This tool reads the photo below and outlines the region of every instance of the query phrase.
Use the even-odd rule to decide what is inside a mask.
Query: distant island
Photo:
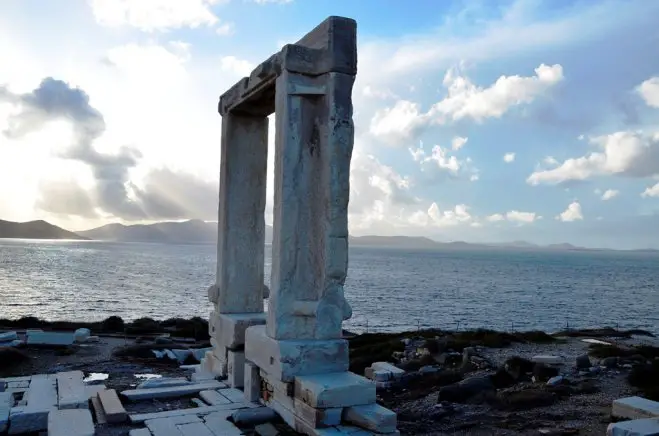
[[[59,239],[82,240],[87,240],[88,238],[67,230],[61,228],[42,220],[32,221],[23,223],[0,220],[0,238],[33,239]]]
[[[42,220],[20,223],[0,220],[0,238],[93,240],[123,242],[173,243],[192,244],[217,244],[217,223],[198,220],[192,220],[177,222],[162,222],[151,224],[143,224],[127,225],[115,223],[87,230],[72,232],[56,226]],[[425,237],[397,236],[382,236],[368,235],[366,236],[350,236],[350,243],[355,246],[428,250],[529,250],[552,251],[618,251],[616,250],[580,247],[568,243],[539,245],[524,241],[517,241],[502,243],[472,243],[461,241],[441,242]],[[271,244],[273,232],[272,226],[265,225],[265,242]],[[636,250],[620,250],[635,252],[659,252],[654,249],[638,249]]]

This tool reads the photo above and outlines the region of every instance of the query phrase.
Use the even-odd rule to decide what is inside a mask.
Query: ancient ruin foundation
[[[354,20],[331,16],[296,43],[287,45],[260,65],[221,96],[218,109],[222,119],[222,158],[220,179],[218,255],[216,284],[209,288],[209,298],[216,308],[210,315],[210,332],[213,349],[202,362],[202,371],[227,378],[233,387],[244,387],[247,401],[261,401],[273,408],[296,430],[311,435],[321,434],[320,428],[333,427],[350,422],[375,433],[396,433],[396,418],[394,413],[377,405],[374,383],[349,371],[348,342],[342,338],[342,321],[351,317],[351,309],[344,297],[343,287],[348,267],[348,208],[350,163],[354,139],[351,93],[357,70],[356,25]],[[274,236],[272,247],[272,272],[267,316],[263,310],[266,176],[268,117],[275,112]]]

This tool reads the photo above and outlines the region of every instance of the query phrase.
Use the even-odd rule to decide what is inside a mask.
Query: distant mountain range
[[[0,238],[36,239],[63,239],[84,240],[88,238],[72,232],[68,231],[42,220],[26,222],[22,223],[0,220]]]
[[[179,222],[165,222],[150,224],[126,225],[115,223],[84,231],[72,232],[43,221],[36,221],[21,223],[0,220],[0,238],[60,239],[96,240],[127,242],[175,243],[200,243],[217,244],[217,223],[194,220]],[[394,236],[370,236],[350,237],[350,243],[355,246],[439,250],[477,250],[498,249],[572,251],[614,251],[610,250],[585,248],[566,243],[543,246],[523,241],[515,241],[507,243],[470,243],[461,241],[451,242],[440,242],[424,237]],[[271,226],[265,225],[265,242],[271,243],[273,230]],[[644,249],[627,251],[658,252],[659,250]]]

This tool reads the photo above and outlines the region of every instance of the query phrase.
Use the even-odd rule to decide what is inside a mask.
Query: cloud
[[[217,35],[224,36],[230,36],[234,34],[235,32],[235,24],[231,22],[227,22],[218,26],[215,31]]]
[[[244,59],[240,59],[234,56],[225,56],[220,59],[220,67],[223,71],[228,72],[242,78],[250,75],[255,66],[256,65]]]
[[[499,213],[495,213],[497,214],[493,214],[486,217],[486,220],[490,222],[498,222],[503,221],[506,219],[505,216]]]
[[[503,158],[504,162],[508,163],[512,163],[515,159],[515,153],[511,152],[507,153],[506,153]]]
[[[453,138],[452,143],[452,150],[456,151],[459,150],[467,143],[468,139],[467,137],[460,137],[458,136]]]
[[[254,3],[263,5],[268,4],[288,4],[293,2],[293,0],[252,0]]]
[[[495,83],[486,88],[475,85],[455,68],[449,69],[445,75],[443,84],[448,94],[440,101],[436,103],[425,113],[421,112],[418,104],[407,100],[399,100],[393,107],[380,110],[373,116],[370,126],[371,134],[391,144],[396,145],[415,138],[422,130],[430,125],[441,125],[467,118],[480,122],[488,118],[499,118],[510,109],[516,106],[530,103],[563,79],[563,70],[561,65],[548,66],[542,63],[535,71],[535,76],[523,77],[517,75],[499,77]]]
[[[440,180],[446,177],[454,178],[458,178],[469,174],[477,180],[478,178],[477,170],[471,167],[471,158],[462,159],[458,159],[455,155],[451,155],[451,150],[437,145],[432,148],[430,155],[427,155],[422,144],[417,148],[410,148],[409,150],[414,161],[419,163],[422,173],[431,181],[435,181]],[[452,150],[456,150],[455,145],[459,144],[458,150],[466,141],[466,138],[457,138],[453,140]]]
[[[8,121],[9,127],[4,133],[9,139],[19,139],[40,129],[52,121],[65,120],[72,124],[74,135],[73,144],[60,154],[61,158],[80,161],[86,164],[91,168],[96,184],[96,195],[101,206],[110,213],[135,217],[141,216],[140,210],[129,201],[126,186],[129,170],[136,166],[141,154],[137,149],[126,147],[119,147],[116,154],[104,154],[97,151],[92,144],[105,132],[105,124],[102,114],[90,105],[88,95],[81,89],[73,88],[65,82],[48,77],[41,82],[38,88],[26,94],[14,95],[11,100],[18,106],[18,111],[12,114]]]
[[[645,81],[635,89],[641,96],[647,105],[652,107],[659,108],[659,76],[655,76]]]
[[[210,8],[218,0],[141,0],[137,1],[131,0],[90,0],[89,4],[96,20],[101,25],[110,27],[131,26],[146,32],[165,31],[172,29],[187,27],[194,28],[201,26],[212,26],[220,21]]]
[[[534,172],[527,179],[527,183],[532,185],[547,184],[556,184],[568,181],[575,181],[586,180],[594,176],[615,175],[637,178],[644,178],[659,174],[659,134],[627,131],[621,131],[612,134],[590,138],[590,143],[600,150],[578,158],[571,158],[566,160],[556,168]]]
[[[458,204],[452,209],[441,211],[438,206],[434,201],[429,208],[427,213],[431,220],[431,225],[438,227],[448,227],[466,223],[471,223],[474,219],[468,211],[468,206],[464,204]]]
[[[40,184],[38,197],[35,205],[37,208],[47,212],[59,215],[73,215],[88,218],[94,218],[98,216],[95,210],[95,199],[92,198],[89,192],[84,189],[73,179],[62,180],[42,181]]]
[[[651,187],[646,188],[642,194],[640,195],[643,197],[659,197],[659,182]]]
[[[105,122],[102,114],[89,104],[89,97],[85,92],[66,83],[49,77],[43,80],[37,89],[25,94],[13,94],[0,87],[0,101],[12,102],[18,110],[9,117],[8,128],[4,133],[9,139],[20,139],[43,128],[46,124],[60,120],[68,121],[73,127],[73,142],[56,157],[85,164],[91,171],[93,182],[91,189],[84,189],[73,179],[42,181],[39,186],[39,194],[36,205],[39,209],[61,215],[72,215],[90,218],[98,216],[97,209],[107,214],[128,220],[189,218],[216,219],[217,189],[214,183],[205,182],[189,174],[175,172],[168,169],[160,169],[147,172],[142,187],[130,181],[130,171],[137,166],[142,154],[138,150],[130,147],[118,147],[116,153],[108,154],[97,151],[93,144],[105,133]]]
[[[576,200],[568,205],[567,209],[558,215],[555,219],[565,222],[571,222],[581,220],[583,220],[583,216],[581,206]]]
[[[608,189],[602,194],[601,198],[604,202],[605,201],[609,200],[619,195],[619,191],[618,190]]]
[[[533,212],[524,212],[513,210],[506,213],[506,220],[519,223],[532,223],[538,219],[542,218]]]

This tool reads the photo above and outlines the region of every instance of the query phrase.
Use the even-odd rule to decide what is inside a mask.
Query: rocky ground
[[[517,333],[513,334],[481,330],[465,332],[427,331],[389,334],[348,335],[351,349],[351,370],[361,375],[373,362],[388,361],[406,370],[405,376],[390,387],[378,391],[380,403],[398,412],[400,433],[412,435],[543,435],[603,435],[610,420],[611,402],[617,398],[638,394],[659,401],[659,349],[653,337],[645,332],[621,332],[611,329],[564,332],[552,335],[540,332]],[[122,330],[112,332],[108,325],[101,329],[100,342],[63,348],[21,348],[17,350],[0,347],[0,377],[81,369],[86,374],[105,374],[109,377],[102,383],[119,391],[134,386],[143,380],[135,375],[152,374],[173,377],[185,375],[178,362],[155,358],[150,349],[200,347],[207,346],[207,337],[198,331],[204,327],[197,321],[164,324],[151,320],[141,323],[154,331],[128,332],[122,321]],[[128,405],[129,412],[155,411],[194,406],[190,399]],[[154,339],[165,331],[182,337],[191,331],[198,341],[182,340],[175,345],[166,339]],[[561,364],[557,366],[533,363],[532,359],[540,354],[560,358]],[[103,434],[110,436],[125,434],[128,428],[108,428]],[[53,328],[41,321],[38,328]],[[67,327],[78,327],[68,322]]]

